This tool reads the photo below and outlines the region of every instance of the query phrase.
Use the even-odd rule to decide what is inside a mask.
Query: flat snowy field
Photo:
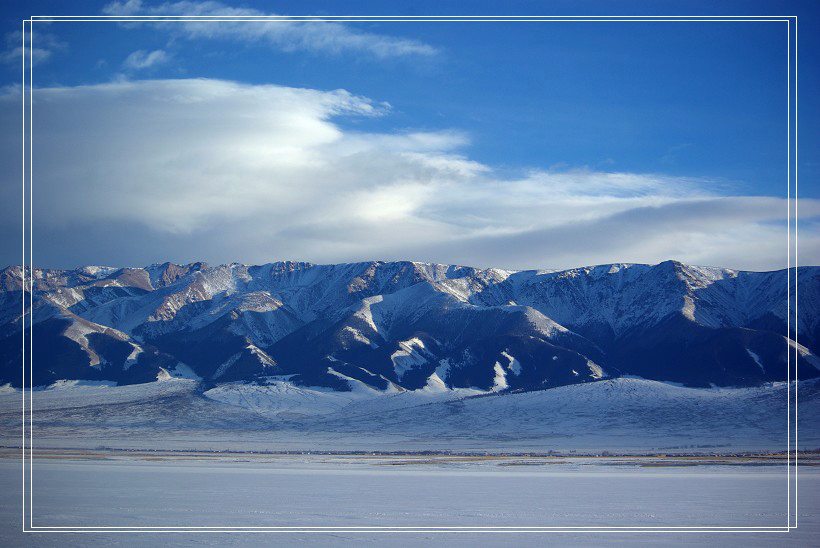
[[[40,526],[444,526],[695,526],[776,527],[786,525],[787,484],[784,467],[704,466],[681,468],[615,467],[581,463],[544,466],[500,466],[494,461],[394,465],[348,457],[341,462],[315,457],[287,457],[275,462],[223,462],[111,460],[70,460],[34,461],[34,524]],[[819,472],[801,469],[800,484],[799,528],[789,533],[366,533],[335,532],[309,533],[21,533],[21,462],[5,458],[0,461],[0,480],[5,489],[0,517],[0,546],[239,546],[308,544],[317,546],[362,545],[530,546],[551,543],[578,545],[778,546],[813,546],[820,536]]]
[[[715,464],[670,466],[670,462],[580,458],[491,457],[284,455],[264,452],[289,450],[372,451],[454,450],[495,452],[526,451],[729,453],[750,450],[783,451],[789,390],[799,390],[800,449],[820,447],[820,382],[742,389],[693,389],[645,380],[624,378],[536,392],[475,397],[460,393],[417,391],[397,394],[339,393],[301,388],[279,380],[267,386],[227,384],[206,391],[195,381],[180,379],[122,387],[66,382],[32,393],[35,456],[32,492],[35,526],[187,526],[474,527],[591,526],[784,527],[787,522],[786,465],[779,461],[715,459]],[[291,545],[338,546],[431,545],[465,546],[617,545],[738,546],[816,546],[820,533],[820,467],[800,466],[798,529],[788,533],[490,533],[352,533],[22,533],[22,466],[17,457],[22,439],[22,393],[5,387],[0,396],[0,546],[226,546]],[[239,451],[245,454],[222,455],[213,451]]]

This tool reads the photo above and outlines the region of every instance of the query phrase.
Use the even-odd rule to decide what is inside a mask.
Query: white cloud
[[[310,22],[282,19],[233,22],[229,21],[210,22],[206,21],[151,23],[154,27],[188,39],[225,39],[246,42],[265,42],[284,51],[305,51],[337,54],[345,52],[364,53],[380,58],[408,56],[430,56],[438,53],[434,47],[415,40],[382,35],[360,31],[344,23],[322,21]],[[276,15],[249,8],[237,8],[213,1],[196,2],[188,1],[168,2],[152,6],[144,4],[141,0],[129,0],[122,2],[112,2],[103,8],[104,13],[112,15],[156,15],[221,16],[253,16]]]
[[[459,131],[365,133],[346,130],[339,121],[348,116],[387,116],[387,106],[342,90],[325,91],[198,79],[130,81],[35,90],[35,224],[38,257],[46,264],[108,263],[133,265],[165,260],[258,263],[282,258],[327,262],[379,259],[408,259],[512,268],[558,268],[609,262],[657,262],[671,258],[691,263],[754,269],[782,268],[785,264],[785,199],[770,197],[718,195],[712,181],[652,174],[618,173],[587,170],[533,171],[516,178],[501,178],[489,167],[463,154],[469,137]],[[801,231],[802,263],[819,263],[820,232],[815,224]],[[19,113],[19,89],[10,89],[0,100],[0,115],[11,122]],[[807,199],[800,202],[801,219],[820,218],[820,201]],[[14,219],[16,199],[6,199],[0,217]],[[19,153],[9,146],[5,165],[16,165]]]
[[[35,66],[49,60],[55,52],[66,50],[66,44],[49,33],[37,31],[34,35],[34,45],[32,49],[32,32],[24,35],[22,31],[14,31],[5,34],[6,49],[0,53],[0,62],[8,64],[22,64],[23,55],[26,54],[26,65],[30,62]]]
[[[123,67],[133,70],[140,70],[145,69],[167,62],[171,57],[163,50],[157,50],[149,52],[142,50],[137,50],[128,55],[128,56],[123,63]]]

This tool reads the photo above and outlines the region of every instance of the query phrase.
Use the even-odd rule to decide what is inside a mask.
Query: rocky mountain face
[[[160,264],[142,268],[85,267],[72,271],[35,269],[25,274],[20,266],[0,270],[0,384],[22,385],[22,335],[31,335],[33,385],[47,385],[59,379],[113,380],[121,384],[148,382],[160,376],[196,375],[209,384],[279,378],[293,384],[341,390],[382,391],[472,389],[491,392],[534,390],[629,375],[696,386],[750,386],[790,378],[812,378],[820,375],[820,267],[803,267],[792,271],[750,272],[691,266],[669,261],[657,265],[615,264],[560,271],[511,271],[408,262],[376,262],[328,265],[288,262],[259,265]]]

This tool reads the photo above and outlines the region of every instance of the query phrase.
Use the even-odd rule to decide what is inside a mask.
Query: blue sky
[[[787,30],[784,22],[372,22],[277,26],[271,23],[143,24],[35,23],[35,241],[42,242],[35,252],[44,266],[69,267],[87,263],[128,264],[189,260],[261,262],[283,258],[326,262],[378,259],[407,259],[517,268],[561,268],[604,262],[655,262],[669,258],[735,268],[766,269],[785,266],[786,110]],[[368,3],[304,2],[52,2],[36,1],[5,9],[4,119],[19,117],[19,20],[30,14],[467,14],[460,3]],[[683,12],[656,2],[531,2],[505,5],[504,14],[798,14],[801,18],[800,90],[817,89],[816,15],[810,2],[691,3]],[[801,264],[819,262],[818,214],[816,98],[801,95]],[[19,171],[4,185],[8,203],[18,204]],[[19,263],[19,251],[9,242],[0,251],[0,262]],[[472,3],[470,15],[500,13],[494,4]],[[19,133],[5,139],[10,159],[19,157]],[[83,234],[87,245],[64,245],[67,233]],[[8,207],[11,233],[20,216]]]

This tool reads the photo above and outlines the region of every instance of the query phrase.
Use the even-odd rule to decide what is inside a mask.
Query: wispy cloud
[[[260,262],[283,258],[328,262],[372,259],[409,259],[513,268],[557,268],[608,262],[659,262],[670,257],[692,263],[755,269],[782,268],[785,263],[785,198],[721,195],[712,180],[647,173],[606,172],[587,169],[534,170],[515,177],[499,177],[491,167],[465,155],[470,136],[456,130],[428,131],[356,132],[344,128],[346,116],[389,116],[389,106],[342,90],[328,91],[195,79],[126,81],[87,86],[38,89],[34,132],[36,156],[35,236],[40,260],[137,264],[163,259]],[[820,223],[801,229],[801,256],[812,263],[820,260]],[[19,112],[19,89],[0,97],[0,115],[10,120]],[[820,219],[820,199],[800,201],[801,219]],[[0,218],[14,220],[16,199],[0,200]]]
[[[218,39],[233,40],[251,43],[267,43],[276,48],[285,51],[303,51],[334,54],[349,53],[363,53],[381,59],[394,57],[435,55],[438,51],[430,45],[414,40],[360,31],[346,24],[333,22],[309,22],[289,20],[260,20],[239,22],[179,22],[151,23],[156,28],[187,39]],[[145,15],[250,16],[277,15],[254,9],[231,7],[216,1],[195,2],[190,1],[169,2],[150,6],[139,0],[128,0],[123,2],[113,2],[104,7],[103,12],[112,15]]]
[[[21,64],[23,55],[26,54],[26,64],[30,62],[34,65],[40,64],[50,59],[54,53],[66,50],[66,44],[51,34],[38,31],[34,37],[34,48],[31,47],[31,32],[24,35],[22,31],[14,31],[5,34],[6,49],[0,53],[0,62],[8,64]]]
[[[128,57],[124,60],[123,65],[124,68],[132,70],[141,70],[165,63],[170,59],[170,55],[163,50],[157,50],[149,52],[142,50],[137,50],[128,55]]]

